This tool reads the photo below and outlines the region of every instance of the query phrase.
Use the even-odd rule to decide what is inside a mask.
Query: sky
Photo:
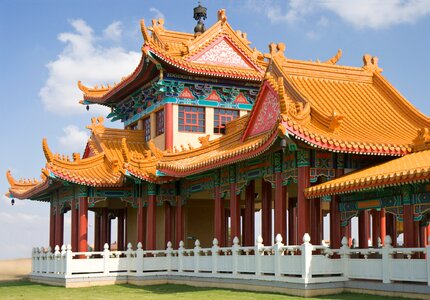
[[[49,224],[49,204],[17,200],[13,207],[5,195],[8,188],[5,170],[11,170],[15,178],[38,178],[46,161],[41,147],[42,138],[46,137],[53,152],[70,155],[74,152],[83,152],[89,133],[84,127],[90,123],[91,117],[108,114],[105,110],[92,106],[89,112],[77,102],[83,97],[77,86],[78,79],[90,86],[117,82],[134,70],[140,59],[143,40],[140,31],[140,18],[150,25],[152,18],[165,18],[165,28],[178,31],[192,32],[196,22],[192,17],[197,1],[183,0],[132,1],[8,0],[0,0],[0,108],[3,112],[0,125],[0,236],[2,240],[0,259],[30,257],[32,247],[48,246]],[[424,0],[306,0],[271,0],[211,1],[201,1],[208,9],[207,27],[215,23],[218,9],[225,8],[228,20],[233,28],[247,33],[252,46],[268,53],[268,45],[273,42],[286,44],[285,56],[295,59],[312,60],[328,60],[341,48],[344,53],[338,65],[362,66],[362,56],[366,53],[379,57],[379,66],[384,69],[382,74],[414,105],[426,115],[430,115],[428,101],[430,97],[430,1]],[[70,243],[70,212],[65,219],[65,242]],[[119,122],[107,126],[122,127]]]

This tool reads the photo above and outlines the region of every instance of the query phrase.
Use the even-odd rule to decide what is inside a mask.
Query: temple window
[[[214,109],[214,133],[218,133],[223,134],[225,133],[225,124],[239,117],[239,111],[237,110],[221,109]]]
[[[150,117],[149,117],[145,119],[144,118],[143,124],[144,122],[144,129],[145,141],[149,141],[151,138],[151,124]]]
[[[179,106],[179,115],[178,117],[179,131],[188,132],[205,132],[205,112],[204,108],[200,107],[188,106]]]
[[[164,133],[164,110],[159,110],[161,111],[156,112],[156,134],[157,136]]]

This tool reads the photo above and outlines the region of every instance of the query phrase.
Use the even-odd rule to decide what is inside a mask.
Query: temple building
[[[358,216],[358,248],[381,248],[388,234],[394,247],[398,235],[403,233],[404,247],[426,247],[429,235],[430,189],[430,119],[415,108],[384,78],[377,57],[365,54],[362,67],[340,66],[341,51],[325,61],[305,61],[289,58],[283,43],[270,44],[267,54],[252,47],[246,33],[231,28],[224,10],[219,10],[217,22],[205,30],[201,16],[194,33],[175,32],[164,27],[164,19],[152,20],[151,27],[141,21],[143,43],[140,63],[132,73],[113,86],[89,87],[79,81],[78,86],[83,93],[82,106],[102,105],[112,109],[106,119],[122,121],[124,129],[105,128],[103,117],[93,118],[88,128],[92,132],[82,155],[73,152],[72,157],[52,153],[45,138],[41,144],[47,161],[40,180],[15,180],[8,171],[9,197],[50,203],[49,243],[51,248],[63,244],[64,234],[71,235],[71,251],[84,252],[88,250],[88,235],[94,235],[94,251],[102,251],[104,243],[111,244],[111,220],[117,218],[117,249],[126,250],[127,244],[141,244],[144,250],[165,249],[169,241],[176,250],[182,240],[185,248],[193,248],[196,238],[202,247],[211,247],[215,237],[221,247],[231,246],[236,236],[241,246],[254,246],[256,239],[255,228],[260,226],[264,245],[276,244],[275,236],[281,234],[286,245],[299,245],[307,232],[313,245],[321,245],[324,230],[323,216],[330,216],[329,246],[338,250],[345,235],[351,247],[351,219]],[[64,232],[64,215],[71,211],[71,232]],[[93,233],[88,231],[88,213],[94,213],[95,224]],[[261,224],[256,224],[254,214],[261,210]]]

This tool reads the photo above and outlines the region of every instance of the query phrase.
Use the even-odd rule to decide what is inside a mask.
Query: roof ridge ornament
[[[335,56],[334,56],[328,60],[323,63],[329,64],[333,64],[333,65],[337,64],[337,63],[340,59],[342,56],[342,49],[338,49],[338,50]]]
[[[193,17],[197,22],[197,24],[194,29],[194,33],[197,35],[204,33],[206,29],[202,19],[205,20],[207,19],[207,8],[202,6],[199,0],[198,5],[198,6],[194,8],[194,13]]]
[[[413,140],[413,144],[412,146],[414,151],[418,151],[430,149],[430,132],[429,128],[425,127],[424,128],[418,129],[417,132],[417,137]]]
[[[226,10],[227,9],[220,9],[219,11],[218,9],[217,16],[219,22],[220,20],[222,25],[223,24],[227,21]]]
[[[378,66],[378,58],[375,56],[372,57],[370,54],[365,54],[363,57],[363,64],[364,62],[363,69],[364,69],[368,71],[373,72],[381,73],[384,70]]]
[[[271,54],[272,58],[276,57],[285,58],[285,57],[284,53],[286,49],[286,45],[285,44],[281,42],[282,43],[275,44],[277,43],[273,43],[269,44],[270,56]]]
[[[91,125],[86,126],[86,128],[91,130],[93,134],[103,133],[105,130],[104,122],[104,118],[101,116],[97,117],[97,118],[95,117],[91,118]]]
[[[340,114],[334,109],[331,118],[329,128],[329,130],[333,132],[334,133],[338,133],[341,125],[343,121],[344,117],[344,116]]]

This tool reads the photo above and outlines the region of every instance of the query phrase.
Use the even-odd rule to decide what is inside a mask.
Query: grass
[[[26,281],[17,281],[15,282],[0,282],[0,299],[42,299],[46,300],[51,299],[69,299],[80,300],[89,299],[94,300],[98,299],[102,300],[113,299],[195,299],[203,299],[207,300],[216,299],[256,299],[260,300],[271,299],[276,299],[291,300],[304,298],[276,294],[230,290],[213,288],[200,288],[183,285],[178,285],[166,284],[141,287],[126,284],[85,288],[80,288],[66,289],[62,287],[56,287],[33,283]],[[369,299],[405,299],[403,298],[396,298],[364,295],[360,294],[342,293],[344,294],[317,297],[308,299],[346,299],[350,300]]]

